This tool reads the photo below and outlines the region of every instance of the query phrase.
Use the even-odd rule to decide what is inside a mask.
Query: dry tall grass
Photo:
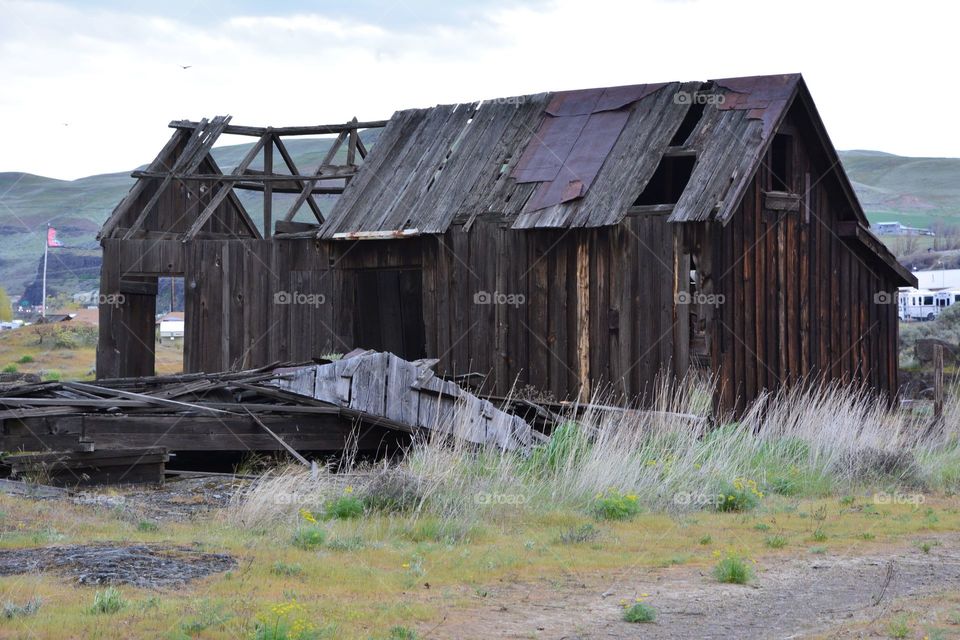
[[[248,527],[294,520],[301,508],[317,511],[351,484],[356,495],[376,504],[394,504],[400,495],[405,509],[442,518],[479,519],[500,511],[568,509],[585,508],[597,494],[613,489],[634,496],[647,508],[657,510],[709,509],[736,479],[754,481],[762,491],[799,496],[815,496],[854,491],[953,491],[960,487],[960,393],[952,393],[943,425],[931,430],[929,417],[898,410],[892,411],[866,391],[829,384],[763,395],[740,420],[716,426],[702,418],[713,390],[711,382],[693,377],[678,386],[659,385],[651,411],[593,407],[558,428],[549,442],[526,454],[484,450],[438,435],[414,442],[402,460],[348,477],[326,471],[314,477],[303,468],[283,468],[261,478],[251,489],[237,498],[230,517]]]

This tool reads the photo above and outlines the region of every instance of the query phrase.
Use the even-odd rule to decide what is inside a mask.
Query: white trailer
[[[928,321],[933,320],[945,309],[960,301],[960,290],[938,290],[903,288],[899,290],[898,303],[898,314],[901,321]]]

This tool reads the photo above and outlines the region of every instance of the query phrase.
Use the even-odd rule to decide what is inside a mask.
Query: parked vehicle
[[[900,321],[912,321],[917,320],[926,321],[933,320],[946,308],[960,301],[960,290],[941,290],[937,291],[926,289],[903,288],[899,290],[898,303],[898,313]]]

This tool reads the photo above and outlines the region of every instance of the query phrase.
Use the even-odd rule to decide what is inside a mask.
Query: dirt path
[[[424,634],[430,638],[520,638],[569,639],[668,638],[713,639],[800,638],[875,619],[893,607],[898,599],[960,590],[960,536],[950,536],[925,554],[907,544],[862,557],[824,556],[814,555],[801,559],[762,559],[757,577],[750,586],[719,585],[704,571],[688,568],[675,568],[608,577],[571,576],[560,584],[514,584],[492,589],[476,608],[451,612],[442,624]],[[642,594],[649,594],[645,600],[658,610],[655,624],[629,624],[621,621],[623,599],[631,602]]]

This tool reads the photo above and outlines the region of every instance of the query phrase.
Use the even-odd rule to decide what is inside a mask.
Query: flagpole
[[[47,262],[49,243],[49,230],[50,226],[47,222],[47,231],[44,235],[44,243],[45,247],[43,269],[42,285],[41,318],[45,317],[46,303],[46,289],[47,267]]]

